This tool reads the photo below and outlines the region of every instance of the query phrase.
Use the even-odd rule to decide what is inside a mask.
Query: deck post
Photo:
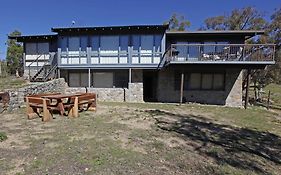
[[[91,85],[91,69],[89,67],[88,72],[88,86],[90,89]]]
[[[58,78],[61,78],[61,75],[59,67],[58,70]]]
[[[129,83],[133,82],[132,81],[132,75],[130,74],[132,74],[131,70],[132,71],[130,67],[129,69]]]
[[[251,70],[249,69],[248,68],[247,73],[246,77],[247,75],[246,80],[246,90],[245,99],[245,103],[244,108],[247,109],[249,101],[249,88],[250,78],[250,74]]]
[[[181,73],[181,80],[180,93],[180,103],[181,105],[183,101],[183,97],[184,85],[184,73]]]

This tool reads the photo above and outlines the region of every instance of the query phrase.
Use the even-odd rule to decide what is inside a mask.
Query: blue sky
[[[166,20],[174,13],[178,13],[183,15],[192,22],[190,30],[195,30],[203,25],[203,21],[208,17],[225,14],[229,13],[233,8],[241,8],[247,6],[253,6],[265,13],[267,17],[272,13],[274,9],[281,6],[281,0],[203,0],[199,1],[183,0],[43,0],[2,0],[0,8],[0,58],[5,58],[6,52],[6,47],[5,43],[7,39],[7,34],[16,29],[21,31],[24,35],[33,34],[40,34],[51,33],[49,28],[61,26],[65,27],[71,25],[71,21],[75,21],[77,26],[96,26],[119,25],[148,24],[161,24]]]

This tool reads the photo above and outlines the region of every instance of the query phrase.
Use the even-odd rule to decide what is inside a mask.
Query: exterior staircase
[[[43,66],[41,66],[33,76],[30,76],[30,82],[45,82],[55,78],[57,78],[57,70],[58,66],[57,63],[57,59],[55,59],[57,55],[54,53],[50,53],[50,57],[49,60],[44,63]],[[33,62],[35,62],[37,61],[38,63],[38,59]],[[31,69],[29,65],[29,70]]]

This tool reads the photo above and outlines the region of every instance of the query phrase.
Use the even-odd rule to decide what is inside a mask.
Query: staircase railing
[[[40,67],[40,69],[38,69],[39,68],[38,63],[38,61],[37,61],[37,71],[35,75],[32,75],[34,76],[30,78],[31,81],[35,81],[36,79],[41,73],[43,71],[46,70],[46,66],[49,64],[52,65],[57,65],[57,59],[53,59],[56,57],[56,53],[49,53],[49,57],[48,62],[45,58],[44,60],[45,60],[44,64]],[[44,73],[43,79],[46,79],[44,78],[48,75],[49,77],[50,73],[49,74],[50,69],[46,74],[46,71]],[[41,54],[37,59],[32,62],[29,66],[31,65],[42,56]],[[29,77],[30,75],[30,67],[29,69]]]
[[[160,61],[157,67],[158,70],[165,66],[165,65],[167,61],[168,52],[169,54],[171,51],[171,47],[170,47],[167,49],[166,50],[162,56]]]
[[[27,66],[29,71],[29,80],[31,77],[31,69],[32,65],[36,62],[36,69],[38,73],[39,63],[38,65],[39,61],[39,58],[44,55],[42,54],[38,56],[36,56],[38,57],[34,60]],[[44,59],[45,61],[45,58]]]

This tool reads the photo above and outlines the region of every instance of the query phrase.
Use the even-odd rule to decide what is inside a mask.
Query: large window
[[[78,37],[69,37],[68,42],[68,49],[71,51],[79,51],[80,45],[80,38]]]
[[[40,43],[26,43],[25,46],[25,51],[27,55],[31,55],[44,54],[49,54],[49,43],[45,43],[44,42]]]
[[[162,35],[157,35],[153,36],[156,37],[154,39],[155,51],[157,52],[161,52],[162,37]]]
[[[98,51],[99,49],[100,43],[99,36],[92,36],[90,39],[90,46],[91,46],[93,51]]]
[[[152,52],[152,51],[154,44],[154,40],[153,35],[141,35],[141,50],[145,52]]]
[[[111,53],[117,53],[119,46],[119,36],[101,36],[100,39],[100,47],[102,52]]]
[[[128,51],[129,41],[129,36],[127,35],[121,35],[120,38],[120,50],[122,51],[126,51],[127,52]]]
[[[184,73],[184,89],[187,90],[224,90],[225,86],[225,73],[192,73],[186,72],[188,73]],[[175,75],[175,90],[180,90],[181,78],[181,73],[176,72]]]
[[[88,46],[88,36],[81,36],[80,41],[81,49],[82,51],[86,51],[86,50]]]
[[[140,35],[133,35],[132,38],[132,46],[134,51],[138,51],[140,46]]]
[[[66,51],[68,40],[67,42],[68,38],[66,37],[61,36],[58,38],[58,42],[59,48],[61,48],[62,51]]]

